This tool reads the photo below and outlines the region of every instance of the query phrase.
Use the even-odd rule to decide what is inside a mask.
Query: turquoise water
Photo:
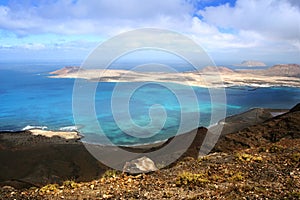
[[[21,130],[29,126],[42,128],[52,130],[71,130],[75,128],[72,107],[72,96],[74,81],[73,79],[52,79],[47,77],[47,71],[52,71],[48,68],[47,70],[10,70],[1,68],[0,71],[0,131],[8,130],[13,131]],[[196,112],[200,113],[199,126],[210,126],[211,108],[210,98],[208,89],[196,87],[193,88],[199,102],[196,106],[191,104],[180,105],[174,93],[159,84],[153,83],[146,84],[135,92],[132,96],[129,103],[129,109],[133,122],[140,126],[146,126],[151,120],[149,117],[149,110],[152,105],[162,105],[167,115],[166,121],[162,129],[155,136],[148,138],[136,138],[124,133],[118,126],[114,120],[111,108],[111,95],[117,83],[102,83],[98,85],[95,97],[95,106],[97,118],[100,125],[107,137],[113,142],[117,144],[129,144],[149,142],[165,139],[173,135],[177,132],[181,117],[182,112],[187,116],[191,115]],[[240,113],[254,107],[283,108],[289,109],[300,101],[300,88],[279,87],[273,88],[259,88],[255,90],[245,87],[243,88],[227,88],[226,91],[227,102],[226,106],[227,110],[226,116],[230,115]],[[86,137],[89,142],[94,142],[101,143],[101,137],[95,133],[95,124],[89,124],[89,120],[85,120],[83,115],[82,124],[77,124],[80,132],[91,137]],[[176,94],[179,94],[188,100],[190,97],[186,90],[185,86],[177,85],[173,85]],[[122,99],[129,92],[125,89],[115,94],[121,104]],[[128,122],[124,117],[123,125],[130,132],[131,125],[126,123]],[[130,88],[131,85],[136,83],[121,83]]]

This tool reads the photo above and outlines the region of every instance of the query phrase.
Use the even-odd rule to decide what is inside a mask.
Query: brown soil
[[[200,198],[209,199],[213,198],[218,199],[222,198],[227,199],[241,199],[246,196],[249,199],[264,199],[268,198],[277,199],[299,199],[300,195],[300,172],[299,168],[300,148],[300,139],[284,139],[275,143],[271,143],[255,148],[246,149],[238,152],[224,153],[215,153],[205,157],[198,159],[187,158],[177,163],[174,167],[160,170],[151,174],[133,176],[126,174],[122,174],[112,171],[107,172],[103,178],[88,182],[65,182],[60,185],[47,185],[41,188],[34,188],[17,190],[8,186],[0,188],[0,199],[196,199]]]
[[[41,187],[33,187],[25,189],[18,189],[8,186],[3,186],[0,190],[0,199],[268,199],[300,199],[300,111],[295,107],[293,111],[266,121],[258,125],[254,125],[233,134],[229,134],[221,138],[214,149],[214,153],[204,157],[194,159],[190,157],[183,158],[171,167],[165,168],[149,174],[142,174],[134,176],[110,170],[103,174],[101,178],[86,182],[74,181],[70,180],[59,184],[51,184]]]

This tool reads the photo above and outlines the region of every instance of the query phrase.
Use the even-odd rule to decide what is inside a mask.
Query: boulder
[[[149,158],[145,156],[142,157],[137,159],[135,159],[129,162],[126,162],[123,168],[123,172],[126,172],[132,174],[146,173],[158,170],[158,168],[156,167],[154,162]]]

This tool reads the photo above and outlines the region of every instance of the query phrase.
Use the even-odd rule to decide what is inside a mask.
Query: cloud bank
[[[147,0],[143,1],[135,0],[121,0],[117,1],[103,0],[83,0],[73,1],[69,0],[55,1],[13,1],[6,6],[0,6],[0,27],[3,29],[11,30],[21,35],[41,33],[74,34],[105,34],[126,29],[148,26],[167,26],[173,23],[178,25],[178,21],[184,23],[186,19],[192,14],[193,9],[192,5],[187,2],[176,0],[166,0],[162,1],[156,0]]]
[[[121,0],[117,1],[103,0],[64,0],[60,1],[50,0],[43,0],[39,1],[29,0],[19,1],[13,0],[0,6],[0,49],[7,49],[20,48],[30,50],[58,50],[63,51],[72,50],[86,54],[96,46],[101,41],[118,33],[137,28],[148,27],[170,29],[187,35],[204,47],[213,57],[228,59],[235,58],[248,59],[263,57],[272,60],[272,58],[295,62],[299,62],[300,38],[300,0],[233,0],[229,1],[221,0],[214,1],[206,0],[143,0]]]

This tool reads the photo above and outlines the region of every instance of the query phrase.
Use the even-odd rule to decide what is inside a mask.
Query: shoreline
[[[197,71],[189,71],[176,73],[164,72],[145,72],[115,69],[83,69],[79,67],[66,67],[49,73],[48,78],[68,78],[81,79],[93,82],[151,82],[174,83],[183,85],[207,88],[249,87],[295,87],[300,88],[300,65],[294,64],[286,65],[275,65],[264,70],[234,70],[224,67],[209,66]],[[289,72],[294,70],[295,74]]]
[[[108,82],[111,83],[130,83],[134,82],[139,83],[145,83],[149,82],[160,83],[172,83],[181,85],[186,86],[203,88],[214,89],[223,88],[223,89],[236,87],[240,87],[261,88],[274,88],[278,87],[293,88],[300,88],[300,79],[298,78],[293,78],[292,77],[291,82],[281,83],[268,82],[260,81],[255,81],[256,83],[243,82],[229,83],[219,84],[209,85],[194,83],[185,83],[174,81],[167,80],[165,81],[156,81],[146,80],[142,81],[128,80],[122,80],[122,81],[114,79],[110,80],[101,81],[97,81],[89,79],[76,76],[64,77],[66,76],[48,76],[48,78],[59,79],[72,79],[76,80],[77,79],[81,79],[93,82],[104,83]],[[279,79],[286,79],[289,77],[279,77]]]
[[[151,142],[143,143],[115,145],[111,144],[105,144],[97,143],[86,141],[84,141],[84,135],[78,130],[63,131],[58,129],[59,130],[50,130],[43,128],[35,128],[38,127],[43,127],[41,126],[31,126],[34,128],[29,129],[12,131],[8,130],[9,131],[0,131],[0,136],[7,133],[11,134],[28,133],[34,136],[43,136],[47,138],[60,137],[58,138],[69,140],[77,140],[87,145],[94,145],[104,147],[113,147],[118,146],[116,147],[133,148],[151,148],[163,145],[165,143],[171,138],[182,135],[187,133],[178,134],[169,138],[163,140],[159,140]],[[228,122],[230,118],[235,118],[240,116],[243,117],[243,115],[250,115],[248,114],[256,110],[256,115],[259,111],[268,113],[268,118],[275,117],[287,113],[290,109],[284,109],[262,108],[250,108],[249,110],[236,114],[228,116],[224,119],[219,120],[217,123],[207,127],[202,127],[210,130],[218,129],[221,126],[227,125],[230,123],[236,123],[234,122]],[[223,132],[227,132],[225,129]],[[260,113],[257,115],[262,115]],[[47,126],[42,126],[45,127]]]
[[[299,104],[287,112],[281,115],[273,116],[270,111],[282,111],[284,110],[273,109],[269,110],[260,108],[255,108],[243,113],[225,118],[220,125],[225,126],[219,138],[215,138],[214,129],[201,127],[193,131],[170,138],[165,142],[160,144],[136,146],[108,146],[88,144],[82,143],[80,139],[76,138],[67,139],[53,134],[45,134],[46,136],[39,134],[34,135],[28,130],[16,133],[10,132],[0,132],[0,157],[1,161],[0,170],[0,185],[10,185],[16,188],[33,187],[41,187],[50,183],[61,183],[66,180],[89,181],[101,178],[106,171],[112,168],[117,169],[121,171],[127,162],[139,158],[142,154],[147,156],[161,169],[168,169],[185,159],[190,157],[196,159],[205,155],[213,155],[214,152],[225,152],[240,148],[249,147],[253,144],[260,143],[261,140],[251,140],[247,136],[243,137],[244,132],[253,129],[254,136],[256,136],[256,128],[260,126],[259,124],[267,123],[273,126],[278,126],[276,120],[281,120],[284,125],[287,119],[291,120],[289,116],[299,116]],[[169,146],[171,150],[163,153],[158,151],[169,144],[174,139],[175,144]],[[270,134],[271,140],[273,131],[269,128],[266,129],[262,128],[263,132],[259,132],[259,134]],[[123,150],[134,153],[134,157],[128,155],[118,154]],[[185,146],[184,141],[192,141],[191,145]],[[292,119],[293,123],[298,124],[298,118]],[[292,133],[280,132],[280,137],[285,134],[287,135]],[[111,159],[114,161],[107,167],[106,163],[110,163]],[[241,135],[241,139],[235,137],[235,135]],[[96,158],[94,152],[92,155],[90,151],[96,151]],[[213,145],[213,149],[209,149],[209,145]],[[172,163],[170,166],[163,163]],[[265,136],[268,140],[269,135]]]

